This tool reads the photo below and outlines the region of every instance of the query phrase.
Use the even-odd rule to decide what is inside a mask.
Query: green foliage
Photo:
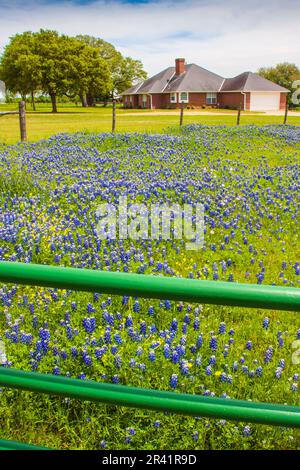
[[[101,39],[86,35],[78,35],[77,39],[93,48],[97,53],[107,64],[109,68],[111,76],[111,85],[109,93],[98,93],[96,97],[102,99],[107,99],[121,93],[132,85],[133,82],[145,79],[147,75],[143,68],[141,61],[133,59],[129,57],[123,57],[120,52],[117,51],[113,45]]]
[[[112,86],[111,76],[109,67],[105,60],[100,57],[96,49],[81,42],[75,39],[74,42],[74,46],[78,51],[70,65],[70,73],[71,83],[69,88],[74,93],[82,97],[83,97],[89,94],[93,96],[99,94],[104,96],[108,94]]]
[[[41,58],[36,49],[36,41],[33,33],[29,32],[24,32],[26,33],[18,34],[12,38],[10,44],[6,47],[0,63],[0,79],[5,83],[7,91],[14,93],[20,93],[23,98],[28,94],[36,91],[39,89],[41,82]]]
[[[146,77],[141,62],[128,57],[124,58],[112,45],[100,39],[87,36],[68,37],[55,31],[41,29],[39,32],[27,32],[15,35],[11,40],[0,59],[0,78],[6,85],[7,92],[14,95],[19,93],[24,100],[30,94],[33,102],[35,93],[44,93],[51,97],[52,111],[57,112],[57,98],[65,95],[72,99],[79,96],[83,105],[93,105],[96,99],[108,99],[120,93],[132,85],[132,82]]]

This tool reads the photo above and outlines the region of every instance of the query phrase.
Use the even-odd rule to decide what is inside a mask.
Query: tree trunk
[[[80,99],[83,107],[88,107],[87,99],[85,94],[80,94],[79,97],[80,95]]]
[[[34,93],[32,90],[31,95],[32,103],[32,107],[33,111],[36,111],[35,100]]]
[[[91,94],[87,94],[87,102],[89,107],[94,107],[95,105],[95,99]]]
[[[56,113],[58,112],[57,110],[56,93],[54,92],[50,92],[51,101],[52,105],[52,113]]]

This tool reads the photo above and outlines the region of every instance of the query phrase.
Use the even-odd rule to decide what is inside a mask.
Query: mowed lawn
[[[84,108],[74,105],[59,105],[59,114],[52,114],[50,105],[37,105],[37,111],[33,112],[30,105],[28,105],[27,114],[27,126],[28,140],[32,142],[49,137],[58,133],[82,131],[93,132],[111,132],[112,111],[111,107]],[[146,132],[159,133],[165,131],[167,127],[179,124],[179,111],[169,110],[126,110],[118,107],[116,132]],[[185,111],[184,120],[185,124],[193,123],[215,125],[226,125],[230,126],[236,124],[236,112],[227,110],[215,111],[203,110],[203,114],[199,114],[199,111]],[[19,142],[19,124],[17,115],[0,116],[0,143],[13,144]],[[283,116],[274,116],[258,113],[242,112],[241,125],[253,124],[260,125],[283,123]],[[0,104],[0,112],[8,110],[17,110],[17,104]],[[290,113],[287,124],[300,125],[300,116],[294,116]]]

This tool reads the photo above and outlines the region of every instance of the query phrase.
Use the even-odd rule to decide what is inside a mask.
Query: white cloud
[[[113,43],[123,53],[142,60],[149,76],[172,64],[176,56],[185,57],[187,61],[196,63],[224,76],[232,76],[246,70],[256,71],[258,67],[272,65],[282,61],[299,62],[298,36],[300,5],[298,1],[292,0],[281,1],[277,0],[242,2],[238,0],[184,0],[180,2],[165,0],[150,3],[134,4],[117,1],[96,1],[90,5],[63,0],[55,4],[41,1],[0,0],[0,47],[7,44],[9,36],[22,31],[44,28],[55,29],[70,35],[83,34],[95,35]]]

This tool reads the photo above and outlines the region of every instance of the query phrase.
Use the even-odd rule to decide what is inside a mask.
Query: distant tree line
[[[85,35],[70,37],[51,30],[41,30],[37,32],[26,32],[13,36],[0,59],[0,78],[5,84],[7,92],[13,94],[18,94],[26,101],[29,96],[35,109],[35,96],[43,94],[50,97],[52,105],[52,112],[57,113],[57,100],[62,96],[74,101],[81,99],[82,107],[94,106],[97,101],[106,102],[116,97],[135,82],[146,78],[146,74],[140,61],[127,57],[123,57],[121,53],[117,51],[113,45],[101,39]]]

